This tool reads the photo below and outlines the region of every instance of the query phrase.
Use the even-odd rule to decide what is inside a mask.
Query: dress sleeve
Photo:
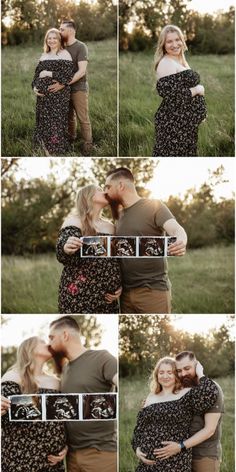
[[[136,425],[133,434],[131,442],[132,447],[135,453],[136,453],[136,449],[141,446],[144,429],[144,419],[143,410],[140,410],[137,416]]]
[[[160,96],[166,100],[168,100],[168,105],[174,108],[178,106],[184,105],[186,103],[190,103],[192,100],[192,96],[190,88],[186,87],[182,82],[182,80],[178,80],[177,77],[169,76],[160,79],[157,83],[157,91]]]
[[[73,226],[67,226],[69,227],[62,228],[59,233],[56,245],[56,256],[58,261],[64,265],[75,265],[79,263],[80,259],[80,249],[75,253],[71,255],[66,254],[64,251],[64,246],[69,237],[72,236],[80,238],[82,234],[80,229]]]
[[[217,386],[214,381],[204,376],[200,379],[199,384],[191,389],[190,394],[192,406],[192,410],[194,414],[200,414],[204,413],[210,409],[215,403],[219,392]]]
[[[33,79],[32,84],[31,83],[32,89],[33,89],[36,84],[36,81],[39,77],[39,75],[41,71],[41,66],[40,61],[36,67]]]
[[[68,84],[72,79],[74,74],[74,69],[73,62],[68,60],[61,60],[60,63],[60,65],[56,71],[53,71],[52,78],[64,85]]]

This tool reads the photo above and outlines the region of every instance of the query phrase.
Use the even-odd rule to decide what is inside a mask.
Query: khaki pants
[[[87,448],[85,449],[79,449],[75,451],[69,452],[67,456],[67,468],[68,472],[117,472],[117,453],[108,451],[100,451],[95,448]]]
[[[158,314],[167,314],[171,313],[171,294],[170,290],[164,291],[159,290],[155,289],[151,289],[147,287],[137,288],[131,289],[127,291],[123,291],[121,298],[121,313],[126,314],[137,314],[144,313],[149,314],[153,313]]]
[[[69,110],[69,119],[68,132],[71,139],[76,139],[77,121],[77,117],[80,124],[81,133],[83,140],[85,144],[92,144],[92,133],[90,121],[89,116],[88,97],[88,93],[85,91],[78,91],[76,92],[72,92],[71,94]]]
[[[192,472],[220,472],[220,461],[217,459],[205,457],[206,458],[197,459],[193,459],[192,464]]]

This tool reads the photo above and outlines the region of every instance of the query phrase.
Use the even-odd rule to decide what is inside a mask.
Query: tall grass
[[[134,472],[138,462],[132,449],[130,443],[133,431],[135,425],[137,412],[141,407],[142,402],[148,393],[148,379],[138,378],[132,378],[128,379],[121,379],[119,385],[120,397],[120,404],[119,415],[120,419],[119,424],[119,445],[120,443],[119,468],[119,472]],[[229,377],[216,379],[217,383],[222,387],[225,399],[225,413],[223,418],[222,437],[222,446],[223,454],[220,472],[234,472],[235,468],[234,467],[234,379]]]
[[[44,155],[40,153],[35,154],[32,145],[32,136],[35,123],[35,96],[31,89],[31,84],[35,67],[42,51],[42,44],[37,47],[21,46],[3,48],[2,56],[2,156],[6,157],[11,156],[26,156]],[[88,69],[90,94],[89,98],[90,116],[96,148],[91,155],[98,156],[117,156],[117,73],[116,40],[106,40],[105,41],[88,43],[89,53],[89,64]],[[78,127],[78,138],[73,150],[67,155],[71,156],[81,156],[80,146],[81,142]]]
[[[153,70],[153,52],[125,53],[120,55],[120,156],[151,156],[154,143],[154,115],[161,101],[155,90],[155,76]],[[201,82],[205,87],[206,99],[208,111],[208,120],[201,124],[199,131],[198,152],[199,156],[234,156],[234,57],[230,55],[221,56],[213,55],[193,56],[188,59],[191,67],[201,74]]]
[[[173,304],[172,313],[234,313],[234,246],[220,246],[188,251],[187,255],[183,258],[169,258],[169,273],[172,284]],[[57,313],[57,293],[62,266],[56,260],[55,255],[39,255],[34,257],[2,256],[2,313]]]

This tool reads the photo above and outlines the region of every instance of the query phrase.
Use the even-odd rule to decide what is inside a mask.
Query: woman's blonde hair
[[[161,365],[164,364],[169,364],[172,368],[173,372],[175,375],[175,385],[173,390],[173,394],[174,393],[178,392],[181,388],[181,383],[177,373],[176,364],[174,359],[170,357],[162,357],[157,363],[153,371],[151,376],[150,389],[151,393],[156,394],[160,393],[162,389],[162,387],[158,381],[158,373]]]
[[[50,48],[47,43],[48,37],[50,33],[55,33],[59,42],[59,46],[57,52],[58,53],[60,49],[64,48],[64,44],[59,30],[55,28],[50,28],[46,33],[44,39],[44,45],[43,49],[45,53],[48,53],[50,50]]]
[[[177,33],[181,41],[183,46],[182,48],[181,55],[182,65],[183,65],[187,67],[188,66],[187,62],[185,58],[184,52],[188,49],[185,41],[184,36],[180,28],[174,25],[166,25],[162,30],[159,36],[157,47],[154,58],[155,71],[160,61],[164,56],[166,54],[165,47],[166,38],[168,33]]]
[[[39,340],[39,338],[35,336],[27,339],[22,342],[18,349],[17,354],[17,360],[15,366],[20,377],[22,393],[26,393],[31,394],[38,392],[38,385],[35,379],[34,374],[34,357],[33,355]]]
[[[91,184],[84,187],[78,191],[76,201],[76,213],[79,218],[81,222],[81,228],[82,234],[88,236],[96,234],[96,230],[94,224],[93,217],[94,219],[93,210],[93,201],[92,199],[97,189],[97,185]]]

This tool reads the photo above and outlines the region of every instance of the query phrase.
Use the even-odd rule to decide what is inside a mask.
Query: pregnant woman
[[[186,60],[184,53],[187,48],[182,32],[178,27],[171,25],[166,25],[160,33],[155,59],[155,66],[157,77],[157,92],[163,99],[155,115],[155,128],[156,140],[153,152],[153,157],[161,156],[168,157],[183,156],[188,157],[197,155],[198,128],[200,124],[206,117],[206,108],[204,96],[204,88],[200,83],[200,78],[199,74],[191,69]]]
[[[31,337],[22,342],[18,349],[17,356],[17,361],[15,365],[5,373],[2,379],[2,400],[1,404],[2,424],[2,454],[1,458],[2,472],[14,472],[18,471],[31,472],[65,472],[63,461],[67,451],[66,441],[63,423],[59,422],[41,421],[9,421],[7,411],[10,406],[9,396],[27,394],[58,393],[59,389],[59,382],[57,378],[44,372],[43,368],[46,362],[53,357],[44,341],[37,337]]]
[[[70,93],[70,88],[69,83],[73,76],[73,63],[70,54],[63,48],[61,36],[59,30],[53,28],[47,31],[44,41],[44,51],[36,68],[32,86],[37,96],[36,109],[36,128],[34,134],[34,144],[42,149],[46,155],[63,155],[69,150],[68,127],[68,120]],[[55,93],[49,91],[48,87],[56,81],[66,86],[63,89]]]
[[[118,299],[121,293],[121,280],[119,263],[114,259],[103,257],[81,257],[80,250],[83,244],[81,237],[86,236],[101,236],[114,234],[114,226],[108,221],[102,218],[101,211],[108,203],[102,190],[95,185],[88,185],[78,192],[76,204],[76,211],[75,215],[70,215],[65,221],[59,233],[57,244],[57,260],[64,265],[59,288],[59,312],[63,314],[79,313],[83,314],[88,313],[119,313]],[[102,253],[102,246],[100,250]]]
[[[199,381],[198,386],[191,388],[182,388],[177,373],[174,359],[165,357],[158,362],[153,372],[153,379],[151,385],[151,392],[147,398],[143,409],[138,413],[137,422],[134,432],[132,443],[133,448],[140,461],[140,462],[135,472],[165,472],[170,471],[187,472],[191,472],[191,449],[185,449],[183,442],[190,436],[189,429],[193,415],[205,412],[215,403],[218,394],[218,390],[215,383],[211,380],[203,376],[203,370],[201,364],[197,362],[196,371]],[[155,450],[162,447],[162,441],[174,441],[180,443],[181,447],[181,453],[164,460],[159,459],[155,454]]]

